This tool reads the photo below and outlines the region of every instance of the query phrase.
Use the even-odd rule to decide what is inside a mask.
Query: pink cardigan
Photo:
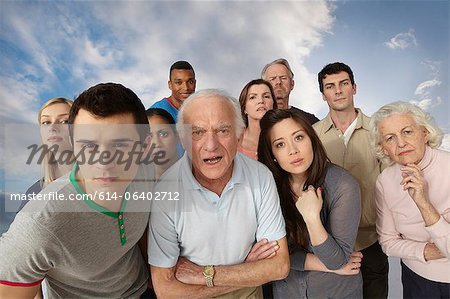
[[[423,159],[418,164],[422,170],[428,186],[429,200],[441,216],[438,222],[426,228],[419,210],[407,191],[403,190],[400,184],[402,178],[399,164],[395,164],[385,169],[378,177],[376,184],[375,197],[377,209],[377,229],[379,240],[384,252],[389,256],[400,257],[405,265],[420,276],[433,281],[450,283],[450,153],[441,150],[433,149],[427,146]],[[439,249],[447,258],[429,261],[425,261],[423,251],[427,242],[434,242]]]

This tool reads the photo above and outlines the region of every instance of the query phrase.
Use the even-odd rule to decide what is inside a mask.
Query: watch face
[[[214,275],[214,271],[213,267],[206,267],[204,270],[204,274],[208,276],[210,276]]]

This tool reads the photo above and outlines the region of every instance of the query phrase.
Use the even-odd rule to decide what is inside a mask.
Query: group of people
[[[357,88],[351,67],[339,62],[328,64],[318,74],[319,89],[329,108],[329,114],[322,120],[289,104],[289,97],[294,85],[294,75],[286,59],[277,59],[264,67],[260,78],[246,84],[237,100],[219,89],[196,90],[195,70],[187,61],[178,61],[170,67],[168,84],[171,94],[146,110],[135,93],[120,84],[104,83],[88,88],[72,102],[61,98],[49,100],[39,112],[42,143],[72,149],[75,163],[61,166],[50,162],[58,158],[58,147],[49,152],[44,163],[44,175],[28,192],[58,192],[68,197],[72,194],[88,195],[81,201],[31,201],[24,205],[9,229],[0,239],[0,297],[34,297],[43,288],[44,297],[142,297],[297,298],[388,298],[388,255],[401,257],[403,293],[404,298],[450,298],[450,153],[437,149],[442,140],[442,131],[435,125],[431,116],[412,104],[401,102],[384,105],[370,118],[353,104]],[[123,155],[132,163],[83,159],[80,152],[97,157]],[[152,164],[141,158],[150,156]]]

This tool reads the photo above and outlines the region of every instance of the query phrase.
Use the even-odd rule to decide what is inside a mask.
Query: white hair
[[[381,143],[382,136],[380,136],[379,127],[380,122],[384,120],[384,119],[393,115],[404,114],[408,114],[413,118],[417,125],[421,126],[426,129],[428,133],[427,140],[427,144],[432,148],[437,148],[441,144],[443,137],[442,130],[435,124],[434,120],[430,114],[423,111],[422,109],[415,105],[407,102],[398,101],[385,105],[373,114],[369,123],[370,139],[371,146],[376,156],[386,164],[391,164],[394,162],[384,152]]]
[[[245,124],[242,118],[241,109],[238,101],[223,90],[217,89],[205,89],[196,92],[191,95],[184,101],[179,110],[178,115],[176,126],[177,131],[181,139],[185,139],[186,135],[185,129],[186,125],[185,120],[185,112],[186,108],[194,101],[200,98],[209,98],[213,97],[222,99],[228,103],[232,109],[233,113],[235,132],[236,136],[239,137],[245,128]]]

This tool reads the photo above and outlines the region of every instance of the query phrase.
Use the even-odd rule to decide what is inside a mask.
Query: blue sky
[[[85,89],[100,82],[119,82],[134,90],[147,106],[169,94],[167,86],[168,69],[174,61],[182,59],[190,61],[196,70],[198,89],[220,87],[237,97],[242,87],[250,80],[259,77],[262,67],[268,62],[280,57],[288,58],[294,71],[296,84],[290,103],[324,118],[328,109],[319,92],[316,76],[322,67],[329,62],[342,61],[352,66],[358,88],[355,103],[370,115],[382,105],[396,100],[413,101],[431,113],[446,133],[444,147],[450,150],[449,92],[449,1],[281,1],[275,2],[225,1],[126,1],[2,1],[0,3],[0,115],[6,130],[11,123],[35,123],[38,109],[47,99],[58,96],[73,98]],[[2,169],[16,168],[14,175],[20,175],[20,169],[8,159],[3,158]],[[31,182],[39,177],[24,170],[23,178]],[[0,138],[5,139],[3,131]]]

